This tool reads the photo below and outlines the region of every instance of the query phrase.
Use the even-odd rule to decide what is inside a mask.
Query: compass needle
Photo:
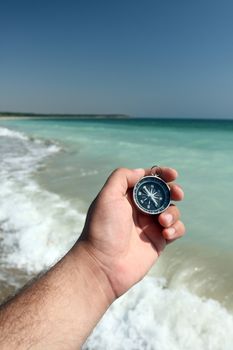
[[[156,201],[154,197],[152,197],[152,201],[154,202],[156,206],[158,206],[158,202]]]

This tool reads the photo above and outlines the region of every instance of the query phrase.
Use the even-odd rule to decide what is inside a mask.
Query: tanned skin
[[[141,213],[132,202],[132,188],[141,177],[150,174],[150,169],[131,169],[121,168],[114,171],[110,176],[89,209],[81,237],[69,252],[49,271],[2,306],[0,310],[0,350],[24,350],[28,349],[55,350],[79,350],[86,339],[108,308],[115,300],[143,278],[158,258],[168,243],[172,242],[184,234],[185,228],[180,218],[179,210],[175,205],[171,205],[167,210],[158,216],[151,216]],[[183,199],[183,190],[173,182],[177,176],[177,172],[170,168],[162,168],[161,176],[170,186],[172,200],[178,201]]]

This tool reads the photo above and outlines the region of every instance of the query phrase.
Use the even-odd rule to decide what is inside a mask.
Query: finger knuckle
[[[175,217],[177,220],[180,216],[180,211],[176,205],[175,207],[174,203],[171,207],[170,205],[170,211]]]
[[[186,234],[186,228],[184,224],[183,225],[183,235]]]

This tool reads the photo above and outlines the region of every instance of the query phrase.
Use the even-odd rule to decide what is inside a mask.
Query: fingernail
[[[171,228],[166,229],[170,239],[171,238],[175,235],[175,231],[176,232],[174,227],[169,227]]]
[[[173,168],[173,170],[176,174],[175,177],[176,175],[176,179],[179,175],[177,170]]]
[[[139,176],[143,176],[145,172],[143,168],[138,168],[133,170],[135,171],[135,172],[139,174],[141,175]]]
[[[179,189],[180,195],[182,196],[182,200],[184,197],[184,192],[180,187]]]
[[[141,171],[140,172],[145,169],[141,168],[136,168],[138,169],[134,169],[134,171],[139,171],[137,172]]]
[[[166,214],[165,213],[164,218],[166,225],[170,225],[173,221],[173,216],[170,214]]]

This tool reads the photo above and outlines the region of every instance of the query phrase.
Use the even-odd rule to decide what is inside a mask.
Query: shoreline
[[[21,113],[16,113],[0,112],[0,120],[33,120],[31,119],[40,120],[99,120],[136,120],[147,121],[168,122],[172,122],[170,123],[178,122],[182,123],[186,122],[193,123],[200,123],[202,124],[214,122],[217,123],[228,123],[233,124],[233,118],[198,118],[166,117],[145,117],[133,116],[125,114],[61,114],[57,114],[51,113],[53,114]]]
[[[90,120],[99,119],[128,119],[131,117],[130,116],[122,114],[92,114],[76,114],[78,115],[70,114],[26,114],[28,113],[22,114],[17,114],[19,113],[14,114],[6,113],[7,114],[0,113],[0,120],[8,120],[25,119],[36,119],[34,120],[43,119],[53,120],[56,119],[65,119],[63,120],[71,119],[75,119],[73,120],[80,119],[92,119]]]

